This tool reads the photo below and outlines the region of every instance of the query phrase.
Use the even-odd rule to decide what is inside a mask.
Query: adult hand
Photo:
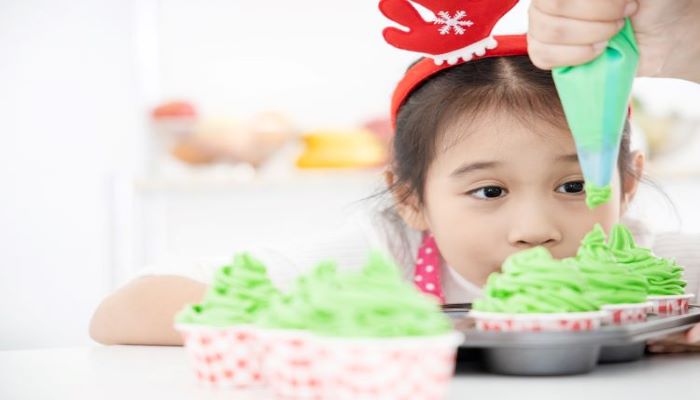
[[[700,0],[532,0],[529,11],[529,28],[528,37],[530,57],[535,65],[543,69],[549,69],[559,66],[578,65],[592,60],[604,50],[608,42],[623,26],[625,17],[630,17],[634,28],[640,52],[639,76],[678,78],[700,83],[700,12]]]
[[[693,328],[685,332],[669,336],[660,340],[647,343],[649,351],[655,353],[668,353],[691,352],[700,352],[700,324],[696,324]]]

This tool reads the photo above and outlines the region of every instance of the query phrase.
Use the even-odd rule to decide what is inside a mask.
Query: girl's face
[[[435,157],[426,175],[424,203],[411,213],[401,212],[407,223],[417,229],[429,229],[434,235],[446,263],[468,280],[482,286],[491,272],[498,271],[505,258],[517,251],[536,246],[545,246],[557,259],[575,255],[582,238],[599,222],[607,231],[617,222],[636,189],[636,182],[622,190],[619,176],[615,176],[612,185],[613,198],[607,203],[591,211],[586,205],[582,174],[577,158],[574,140],[570,133],[545,122],[534,121],[526,126],[504,113],[468,123],[468,129],[458,126],[448,129],[438,143]]]

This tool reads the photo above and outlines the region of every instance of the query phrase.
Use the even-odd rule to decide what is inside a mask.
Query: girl
[[[388,207],[381,207],[353,220],[350,225],[322,240],[292,245],[287,249],[260,249],[251,253],[267,265],[272,281],[284,289],[295,276],[324,259],[335,259],[341,267],[353,268],[361,265],[370,248],[383,248],[403,268],[406,279],[412,279],[420,289],[448,303],[469,302],[477,296],[488,275],[498,270],[506,257],[518,251],[536,246],[544,246],[557,258],[575,255],[581,238],[599,222],[606,230],[621,220],[634,197],[644,165],[643,155],[630,149],[630,127],[626,122],[619,154],[618,171],[612,183],[614,196],[610,202],[591,211],[586,205],[583,179],[574,144],[550,73],[536,68],[527,57],[524,35],[503,40],[505,48],[470,61],[436,68],[431,60],[422,60],[410,67],[394,97],[393,115],[396,127],[391,162],[386,173]],[[91,322],[91,337],[104,344],[181,344],[181,339],[172,327],[173,315],[187,303],[197,302],[202,296],[212,272],[221,262],[191,268],[151,270],[105,299],[98,308]],[[697,291],[700,266],[700,249],[691,247],[700,237],[652,237],[637,229],[637,239],[642,245],[652,246],[659,256],[675,256],[687,269],[690,293]]]

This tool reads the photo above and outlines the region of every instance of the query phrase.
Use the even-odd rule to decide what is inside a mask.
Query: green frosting
[[[674,295],[683,294],[685,291],[686,282],[682,279],[683,269],[673,261],[654,256],[651,250],[637,246],[630,231],[623,224],[617,224],[612,229],[609,241],[609,247],[617,262],[628,267],[632,271],[643,275],[646,279],[648,283],[648,294],[653,295]]]
[[[591,209],[598,207],[598,206],[606,203],[610,200],[611,196],[611,186],[609,185],[604,186],[600,187],[591,182],[586,182],[585,185],[586,198],[586,202],[587,206]]]
[[[242,253],[235,256],[232,264],[221,267],[216,273],[212,284],[205,296],[201,304],[189,305],[177,314],[175,319],[177,323],[213,326],[226,326],[252,323],[263,310],[268,307],[271,300],[277,297],[279,293],[268,277],[266,267],[247,253]]]
[[[449,320],[441,311],[435,299],[422,293],[411,283],[407,282],[402,278],[396,265],[378,252],[372,252],[368,262],[361,271],[339,274],[336,290],[328,293],[336,320],[335,324],[322,326],[320,333],[332,336],[345,337],[398,337],[431,336],[447,333],[453,328]]]
[[[265,328],[280,329],[310,330],[317,331],[322,330],[326,327],[335,323],[335,318],[331,304],[327,298],[337,287],[337,273],[336,264],[329,262],[325,262],[320,264],[308,274],[300,276],[296,281],[289,292],[275,299],[267,310],[260,315],[257,324]]]
[[[587,283],[589,296],[600,305],[613,304],[640,303],[646,301],[648,287],[646,278],[638,272],[631,271],[627,265],[617,263],[606,243],[605,233],[600,225],[596,225],[592,231],[584,237],[575,260],[568,260],[576,265],[583,275]]]
[[[320,265],[309,274],[298,278],[291,293],[276,300],[258,322],[264,327],[286,329],[304,329],[326,336],[352,338],[373,338],[431,336],[446,333],[452,329],[449,320],[440,310],[437,303],[432,298],[421,293],[411,284],[403,280],[396,266],[381,254],[373,252],[363,270],[338,272],[332,264],[328,263]]]
[[[586,295],[586,285],[581,275],[573,265],[554,259],[544,247],[536,247],[512,255],[505,261],[501,273],[494,273],[490,275],[484,289],[484,297],[475,301],[472,308],[481,311],[512,313],[552,313],[596,311],[599,305]]]

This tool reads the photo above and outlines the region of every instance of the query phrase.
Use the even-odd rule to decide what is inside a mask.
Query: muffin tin
[[[700,305],[691,305],[687,313],[679,315],[662,316],[650,314],[647,321],[619,326],[606,326],[594,331],[566,332],[485,332],[475,330],[473,321],[469,316],[470,304],[448,304],[443,306],[443,310],[453,321],[457,329],[464,333],[465,340],[459,349],[473,354],[470,349],[478,349],[477,354],[484,367],[493,373],[537,376],[578,374],[590,372],[600,363],[611,362],[628,362],[638,360],[644,356],[645,341],[685,330],[700,321]]]

